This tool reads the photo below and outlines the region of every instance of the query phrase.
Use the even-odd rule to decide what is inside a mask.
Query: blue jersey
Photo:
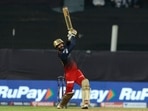
[[[63,50],[61,51],[59,51],[58,55],[62,62],[64,66],[64,69],[66,72],[77,69],[77,67],[76,63],[71,56],[71,52],[75,46],[76,44],[76,37],[73,37],[68,41],[67,42],[65,45]]]

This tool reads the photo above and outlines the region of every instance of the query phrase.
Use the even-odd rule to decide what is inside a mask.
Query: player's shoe
[[[88,104],[86,104],[82,106],[81,109],[88,109]]]
[[[63,109],[63,108],[59,103],[57,106],[57,109]]]
[[[57,105],[57,109],[65,109],[63,108],[67,109],[67,106],[62,106],[60,103]]]

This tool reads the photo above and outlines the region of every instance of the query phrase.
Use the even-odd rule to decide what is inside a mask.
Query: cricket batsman
[[[78,68],[77,64],[74,60],[71,55],[71,53],[74,48],[76,44],[77,38],[78,40],[77,31],[74,29],[70,30],[69,29],[67,36],[68,38],[66,43],[61,39],[59,38],[53,41],[53,44],[55,48],[56,48],[58,52],[58,56],[60,59],[63,65],[64,69],[64,74],[66,85],[66,90],[60,102],[57,106],[58,109],[61,109],[65,107],[70,100],[74,94],[73,89],[75,83],[79,85],[81,87],[82,91],[82,104],[81,108],[84,109],[88,109],[88,108],[90,101],[90,86],[89,81],[84,75],[80,69]]]

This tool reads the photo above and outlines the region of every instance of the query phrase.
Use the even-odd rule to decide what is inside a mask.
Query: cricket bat
[[[66,26],[67,26],[67,30],[71,31],[72,29],[73,31],[73,28],[70,15],[68,8],[69,7],[64,7],[62,8],[65,20]]]

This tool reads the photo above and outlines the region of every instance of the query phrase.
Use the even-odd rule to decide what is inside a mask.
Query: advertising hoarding
[[[91,90],[90,93],[90,102],[95,105],[99,105],[102,103],[115,102],[120,103],[124,103],[123,106],[127,106],[131,103],[148,103],[148,83],[146,82],[106,82],[90,81]],[[0,83],[0,102],[4,103],[5,102],[52,102],[56,103],[57,101],[57,94],[58,90],[57,81],[43,81],[21,80],[1,80]],[[82,104],[81,103],[81,90],[79,86],[75,84],[74,91],[75,92],[70,102],[75,103],[78,105]],[[62,88],[60,88],[60,99],[62,96],[61,91],[62,93]]]

